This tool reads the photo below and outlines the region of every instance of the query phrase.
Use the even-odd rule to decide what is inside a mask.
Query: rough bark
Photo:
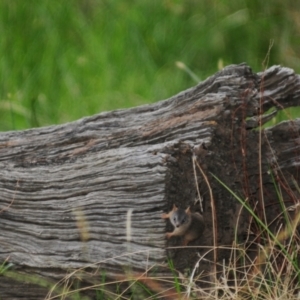
[[[30,281],[26,286],[22,276],[18,279],[14,274],[35,275],[52,283],[56,282],[72,270],[82,268],[105,270],[107,276],[113,277],[127,266],[135,270],[144,271],[164,264],[168,256],[173,259],[177,269],[192,268],[198,258],[197,253],[203,254],[208,251],[202,246],[225,245],[230,246],[235,238],[235,229],[241,241],[249,228],[250,220],[249,215],[241,209],[241,204],[212,176],[215,175],[233,191],[245,199],[255,208],[265,206],[270,227],[281,206],[276,201],[274,182],[270,175],[270,169],[276,176],[277,183],[281,184],[286,205],[295,205],[300,196],[294,183],[299,181],[299,120],[287,121],[263,131],[256,130],[261,124],[270,119],[270,115],[263,113],[271,108],[280,109],[300,104],[300,77],[290,69],[278,66],[271,67],[264,72],[255,74],[246,64],[227,67],[196,86],[166,100],[130,109],[103,113],[67,124],[21,131],[0,133],[0,260],[14,265],[5,273],[11,275],[0,281],[0,288],[3,299],[23,298],[40,299],[46,295],[49,286]],[[166,246],[180,245],[180,239],[175,238],[166,243],[164,233],[172,228],[160,218],[161,213],[170,209],[174,203],[183,207],[191,205],[193,210],[199,210],[197,185],[202,198],[206,227],[202,238],[190,244],[199,247],[191,249],[170,249],[166,252]],[[222,261],[228,258],[229,252],[221,249],[216,255],[209,254],[207,259]],[[194,177],[193,154],[205,177],[196,165],[197,184]],[[201,268],[209,273],[211,266],[202,262]],[[85,279],[88,283],[94,275],[85,274]],[[260,191],[262,181],[264,189]]]

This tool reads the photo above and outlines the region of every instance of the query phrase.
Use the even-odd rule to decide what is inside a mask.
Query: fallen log
[[[275,66],[256,74],[245,64],[228,66],[203,82],[164,101],[129,109],[102,113],[62,125],[0,133],[0,260],[9,266],[5,280],[0,280],[0,297],[4,299],[42,299],[49,292],[49,285],[24,280],[35,275],[53,284],[61,279],[72,270],[87,268],[100,271],[113,278],[127,267],[139,271],[162,267],[168,258],[173,258],[175,269],[193,268],[200,254],[207,253],[207,247],[227,245],[231,246],[236,237],[243,240],[251,222],[247,211],[241,209],[241,204],[219,182],[216,177],[235,193],[245,199],[259,214],[265,209],[267,213],[266,222],[271,226],[280,206],[275,200],[276,194],[270,172],[274,173],[278,184],[282,184],[282,191],[286,204],[292,206],[296,204],[299,194],[294,182],[299,182],[299,120],[287,121],[262,131],[258,129],[279,110],[300,104],[300,77],[291,69]],[[205,225],[203,236],[189,245],[198,247],[166,250],[166,246],[180,246],[180,237],[165,241],[165,231],[173,228],[161,218],[161,214],[170,210],[174,203],[184,208],[190,206],[203,214]],[[207,255],[213,264],[228,259],[229,251],[220,249]],[[201,262],[201,269],[211,272],[211,266]],[[96,273],[91,273],[83,279],[88,282]],[[271,108],[275,110],[270,114],[265,113]],[[16,273],[23,275],[17,279]]]

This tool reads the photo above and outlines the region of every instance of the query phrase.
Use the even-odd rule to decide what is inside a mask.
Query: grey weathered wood
[[[175,203],[184,206],[192,204],[197,196],[192,164],[192,157],[194,150],[198,155],[198,161],[211,182],[214,193],[218,220],[217,228],[220,246],[232,244],[240,204],[212,178],[211,173],[216,175],[233,190],[251,198],[259,198],[257,178],[258,166],[258,131],[251,130],[259,126],[258,115],[272,107],[278,109],[300,105],[300,78],[291,69],[275,66],[262,73],[255,74],[244,64],[227,67],[201,83],[167,100],[126,110],[107,112],[66,124],[22,131],[3,132],[0,137],[0,261],[7,260],[14,264],[13,270],[57,280],[66,274],[67,270],[85,267],[100,268],[112,276],[129,264],[133,269],[144,270],[166,261],[165,223],[159,216]],[[272,182],[268,173],[271,162],[285,174],[292,173],[298,181],[299,137],[300,121],[286,122],[268,130],[263,137],[262,164],[265,184]],[[202,240],[193,244],[213,246],[211,205],[207,185],[199,172],[197,176],[203,201],[206,227]],[[177,268],[192,267],[197,257],[195,250],[170,250],[167,254],[174,259]],[[0,282],[0,296],[12,298],[10,285],[17,284],[13,279]],[[127,213],[132,209],[130,241],[126,235]],[[238,230],[241,236],[247,228],[247,213],[240,218],[244,222]],[[36,299],[40,299],[43,293],[37,284]],[[219,251],[219,259],[227,258],[226,252]],[[20,292],[26,299],[26,285]],[[261,122],[270,119],[266,114]],[[199,150],[204,143],[207,150]],[[178,244],[176,240],[167,245]],[[16,298],[19,292],[13,291]]]

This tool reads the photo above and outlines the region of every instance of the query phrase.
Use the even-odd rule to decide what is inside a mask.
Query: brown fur
[[[167,240],[173,236],[183,236],[183,245],[187,245],[190,242],[200,237],[204,229],[204,224],[203,217],[198,213],[191,213],[189,206],[186,210],[184,210],[176,207],[175,203],[172,210],[168,214],[164,213],[161,217],[164,219],[170,219],[170,221],[174,227],[173,232],[167,232],[166,234]]]

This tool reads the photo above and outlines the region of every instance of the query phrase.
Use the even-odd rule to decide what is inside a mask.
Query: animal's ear
[[[177,211],[178,209],[178,207],[174,204],[173,203],[173,207],[172,211]]]
[[[190,207],[190,206],[184,211],[188,214],[191,214]]]

